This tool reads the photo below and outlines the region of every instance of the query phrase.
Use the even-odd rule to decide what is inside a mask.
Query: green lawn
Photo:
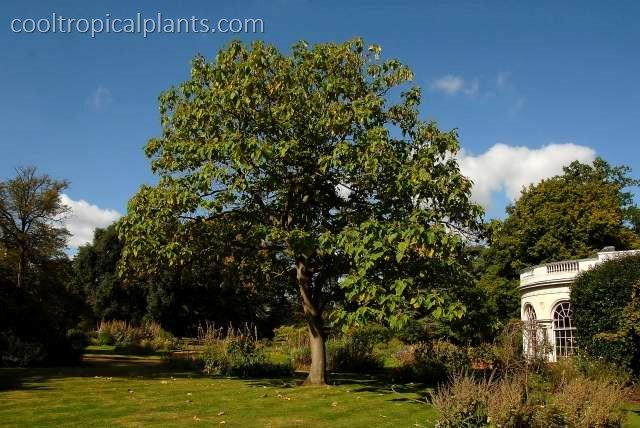
[[[300,379],[248,380],[204,377],[196,373],[168,371],[162,367],[158,358],[110,355],[106,356],[91,355],[81,368],[0,369],[0,426],[191,426],[195,425],[235,427],[377,427],[381,426],[398,427],[432,426],[435,415],[431,407],[418,401],[426,389],[416,385],[392,386],[374,377],[337,375],[331,377],[331,385],[324,387],[304,387],[296,386]]]
[[[85,355],[85,361],[81,367],[63,368],[0,369],[0,426],[53,426],[57,427],[122,426],[180,426],[271,427],[431,427],[436,414],[430,406],[422,402],[426,387],[419,385],[392,385],[374,376],[333,375],[330,386],[322,387],[297,387],[302,378],[244,380],[232,378],[211,378],[192,372],[171,371],[164,368],[159,357],[105,354]],[[640,407],[629,405],[628,427],[640,427]]]

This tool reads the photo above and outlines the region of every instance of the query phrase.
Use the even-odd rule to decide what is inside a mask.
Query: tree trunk
[[[19,255],[17,274],[17,280],[16,282],[17,288],[21,288],[23,284],[24,278],[24,274],[26,258],[24,252],[24,250],[20,250]]]
[[[306,385],[322,385],[326,384],[326,363],[325,340],[322,324],[322,320],[320,318],[319,323],[314,320],[308,320],[309,332],[309,341],[311,353],[311,364],[308,376],[304,383]]]
[[[324,324],[321,311],[317,302],[315,302],[311,292],[311,275],[306,266],[306,260],[303,256],[296,260],[296,266],[297,280],[309,331],[309,341],[311,353],[311,365],[308,376],[304,383],[306,385],[322,385],[326,384],[326,362],[325,341]]]

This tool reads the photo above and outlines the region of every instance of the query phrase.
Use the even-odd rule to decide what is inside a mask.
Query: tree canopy
[[[629,176],[629,168],[622,166],[612,166],[599,157],[590,166],[576,161],[564,168],[564,174],[544,180],[523,190],[519,199],[507,207],[507,218],[502,222],[496,222],[491,225],[491,246],[496,258],[502,260],[502,272],[511,276],[524,267],[557,260],[588,257],[606,246],[613,246],[621,250],[638,247],[640,239],[629,226],[627,213],[634,207],[632,195],[627,187],[638,185],[638,181]]]
[[[16,169],[16,177],[0,182],[0,239],[5,249],[9,255],[14,254],[16,259],[15,284],[19,288],[24,285],[29,263],[54,255],[59,255],[65,247],[68,231],[58,223],[69,209],[61,203],[60,197],[61,193],[69,184],[65,181],[58,181],[45,174],[38,175],[35,167],[21,167]]]
[[[335,320],[356,323],[370,318],[401,326],[417,309],[431,311],[437,315],[460,314],[461,308],[446,301],[436,290],[441,281],[461,274],[460,262],[466,234],[477,232],[481,209],[470,201],[471,182],[460,173],[455,157],[459,147],[456,131],[441,132],[435,123],[419,119],[420,89],[408,86],[413,73],[397,60],[381,60],[381,48],[356,40],[310,46],[303,41],[294,45],[290,56],[258,41],[249,46],[234,41],[210,62],[198,55],[192,62],[190,79],[160,95],[162,135],[149,141],[145,150],[159,179],[157,186],[143,186],[132,199],[119,227],[124,240],[123,267],[147,270],[163,263],[178,267],[199,256],[191,242],[205,232],[210,240],[207,250],[242,267],[242,259],[255,275],[261,271],[269,277],[287,277],[298,292],[309,328],[313,361],[308,382],[325,382],[325,310],[331,309]]]

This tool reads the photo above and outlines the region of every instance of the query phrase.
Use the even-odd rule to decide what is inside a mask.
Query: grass
[[[234,378],[212,378],[193,372],[170,370],[163,366],[161,358],[156,356],[117,355],[112,348],[99,349],[95,347],[85,357],[81,367],[59,368],[0,369],[0,427],[44,427],[163,426],[286,427],[432,427],[436,416],[433,408],[423,402],[427,388],[423,385],[391,385],[379,377],[360,375],[333,375],[327,387],[299,387],[302,378],[245,380]],[[636,403],[628,405],[628,427],[640,427],[640,406]]]
[[[232,378],[211,378],[192,372],[167,371],[158,358],[121,355],[92,355],[86,356],[82,367],[65,368],[0,369],[0,426],[190,426],[194,425],[236,427],[393,427],[432,426],[435,414],[431,407],[418,401],[426,389],[418,385],[393,386],[375,377],[336,375],[331,377],[331,385],[324,387],[297,387],[302,378],[245,380]]]

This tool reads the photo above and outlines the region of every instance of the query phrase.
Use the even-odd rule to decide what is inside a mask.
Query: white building
[[[574,279],[579,273],[590,269],[598,264],[611,259],[640,252],[639,250],[627,251],[617,251],[612,247],[607,247],[597,254],[595,258],[554,262],[531,267],[521,271],[520,278],[521,304],[521,318],[525,323],[524,348],[526,354],[531,355],[538,353],[546,354],[549,361],[555,361],[559,358],[572,355],[576,348],[576,329],[573,323],[570,301],[570,288]]]

